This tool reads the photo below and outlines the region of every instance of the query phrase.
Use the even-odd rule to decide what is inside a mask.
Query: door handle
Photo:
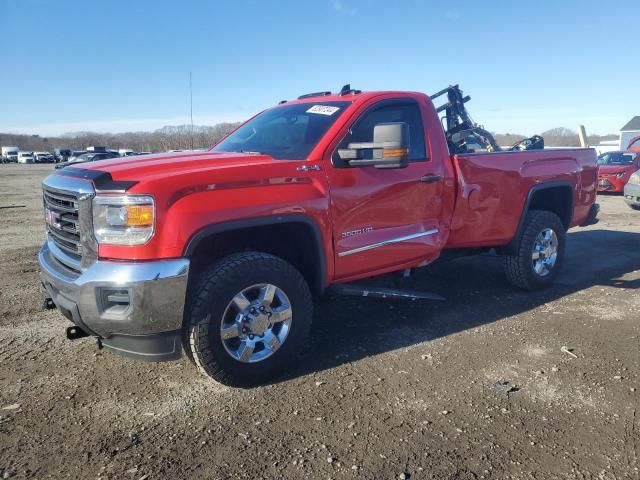
[[[429,175],[425,175],[420,178],[420,181],[424,183],[433,183],[438,182],[442,180],[442,176],[441,175],[427,174]]]

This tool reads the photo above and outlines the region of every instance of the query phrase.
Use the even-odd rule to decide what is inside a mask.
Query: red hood
[[[630,172],[634,171],[638,169],[638,167],[634,165],[621,166],[609,165],[601,165],[599,168],[599,172],[603,174],[616,174],[626,172]]]
[[[271,156],[259,154],[231,152],[183,152],[154,154],[150,155],[125,157],[78,164],[76,168],[108,172],[114,180],[123,180],[142,181],[157,177],[170,176],[174,173],[183,173],[224,169],[230,167],[242,167],[268,164],[276,161]],[[59,173],[64,174],[64,170]]]

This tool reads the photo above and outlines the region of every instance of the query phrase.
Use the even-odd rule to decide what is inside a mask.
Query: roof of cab
[[[315,95],[306,94],[293,100],[280,101],[278,105],[296,104],[305,103],[344,102],[350,102],[352,103],[361,102],[377,96],[389,94],[396,94],[399,96],[405,96],[426,95],[420,92],[402,91],[370,91],[366,92],[354,91],[356,92],[346,94],[319,92]]]

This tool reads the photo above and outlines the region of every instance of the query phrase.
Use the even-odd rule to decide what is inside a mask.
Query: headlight
[[[102,196],[98,195],[93,200],[93,222],[95,239],[101,244],[124,245],[140,245],[145,243],[153,236],[155,221],[155,211],[153,197],[144,195]]]
[[[640,184],[640,172],[635,172],[630,178],[628,182],[628,183],[633,184]]]
[[[626,172],[622,172],[615,175],[617,176],[615,177],[619,178],[623,178],[626,174]]]

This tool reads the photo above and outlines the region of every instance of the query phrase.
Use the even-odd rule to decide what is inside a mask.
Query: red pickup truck
[[[399,91],[365,92],[349,90],[336,94],[324,92],[281,103],[254,116],[206,152],[188,152],[113,159],[55,171],[42,182],[48,237],[40,252],[41,280],[54,304],[75,325],[67,329],[67,337],[95,336],[100,346],[124,355],[155,361],[177,359],[183,350],[206,375],[230,385],[249,385],[264,382],[291,364],[310,332],[313,295],[320,295],[330,286],[352,285],[360,279],[429,265],[445,252],[470,253],[492,250],[503,256],[507,279],[517,287],[535,290],[549,285],[557,277],[565,252],[565,235],[568,228],[597,222],[596,194],[598,170],[595,151],[588,149],[470,153],[464,150],[466,131],[444,130],[433,102],[426,94]]]

